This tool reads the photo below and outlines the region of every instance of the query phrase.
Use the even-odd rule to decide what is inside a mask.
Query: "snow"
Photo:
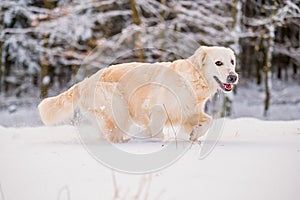
[[[48,85],[50,82],[50,77],[49,76],[45,76],[45,78],[44,76],[42,81],[43,85]]]
[[[11,113],[15,112],[17,110],[17,106],[13,104],[8,107],[8,111]]]
[[[106,107],[104,106],[100,106],[100,110],[102,111],[105,110]]]
[[[263,116],[264,110],[265,93],[263,84],[260,86],[248,80],[241,79],[239,85],[238,90],[236,95],[234,95],[234,100],[232,106],[232,116],[230,116],[234,118],[241,117],[253,117],[261,119],[270,120],[289,120],[300,119],[300,96],[297,94],[300,94],[300,88],[298,83],[292,83],[291,80],[287,82],[284,81],[272,80],[272,87],[270,91],[271,95],[270,106],[267,116]]]
[[[46,127],[0,128],[0,198],[12,200],[22,199],[26,200],[53,199],[68,200],[87,199],[92,200],[105,199],[191,199],[230,200],[235,199],[256,200],[269,199],[275,200],[288,199],[300,199],[299,187],[300,183],[300,120],[290,121],[263,121],[251,118],[226,119],[222,136],[213,151],[203,159],[199,160],[200,145],[194,143],[183,157],[169,167],[157,172],[147,175],[133,175],[114,172],[98,162],[89,154],[80,141],[77,128],[68,125],[53,127]],[[122,144],[123,148],[144,147],[150,147],[162,143],[145,141]]]

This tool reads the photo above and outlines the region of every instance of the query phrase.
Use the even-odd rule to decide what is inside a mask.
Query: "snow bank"
[[[198,160],[200,148],[199,144],[194,144],[191,148],[181,159],[171,166],[161,171],[148,175],[132,175],[113,172],[96,161],[86,150],[80,142],[76,127],[68,126],[23,128],[8,128],[0,127],[0,199],[9,200],[51,200],[55,199],[64,200],[78,200],[87,199],[91,200],[122,199],[173,199],[192,199],[229,200],[241,199],[245,200],[286,199],[300,199],[299,187],[300,183],[300,121],[262,121],[250,118],[242,118],[233,120],[226,120],[222,137],[217,145],[210,155],[202,160]],[[133,142],[125,145],[134,146]],[[148,141],[144,145],[152,145]]]

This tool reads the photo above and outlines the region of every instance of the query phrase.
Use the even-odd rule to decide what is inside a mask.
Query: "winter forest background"
[[[45,97],[58,94],[77,82],[101,68],[116,63],[135,61],[153,62],[160,61],[169,61],[190,56],[200,45],[218,45],[232,47],[238,56],[237,66],[240,77],[240,82],[233,94],[221,96],[219,102],[223,114],[234,117],[249,116],[267,119],[300,119],[300,0],[224,0],[220,1],[210,0],[206,1],[198,0],[122,0],[118,1],[110,0],[1,0],[0,5],[1,12],[0,17],[0,101],[1,125],[11,125],[16,119],[3,122],[16,113],[23,111],[22,121],[37,115],[36,105]]]

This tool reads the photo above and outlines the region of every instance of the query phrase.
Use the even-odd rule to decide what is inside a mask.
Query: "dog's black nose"
[[[230,83],[235,83],[237,81],[237,77],[238,76],[234,75],[231,74],[227,76],[227,82]]]

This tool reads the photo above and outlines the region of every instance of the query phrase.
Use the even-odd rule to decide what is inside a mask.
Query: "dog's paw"
[[[198,139],[200,137],[204,135],[205,135],[206,131],[207,131],[207,127],[205,127],[202,125],[198,125],[196,126],[195,126],[191,134],[189,139],[194,142],[196,142]]]
[[[163,140],[164,142],[173,141],[189,141],[189,135],[191,135],[186,132],[178,129],[175,131],[171,129],[172,130],[165,131],[163,135]]]
[[[116,134],[112,133],[108,135],[107,136],[107,140],[114,143],[124,143],[129,141],[130,139],[131,138],[125,137],[123,136],[125,135],[118,133]]]

